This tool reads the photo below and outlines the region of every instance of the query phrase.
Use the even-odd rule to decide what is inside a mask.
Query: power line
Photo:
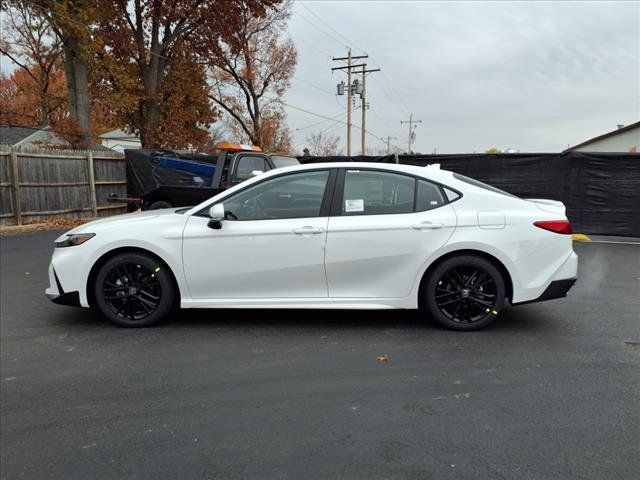
[[[299,42],[307,45],[326,56],[330,59],[331,58],[331,54],[319,48],[310,42],[307,41],[301,38],[295,37],[294,37],[290,34],[291,37],[297,42]]]
[[[265,97],[271,100],[293,109],[321,118],[328,120],[332,120],[340,123],[346,125],[346,122],[339,120],[335,120],[335,118],[328,117],[328,116],[316,113],[303,108],[292,105],[281,100],[282,99]]]
[[[309,19],[298,10],[297,15],[299,16],[315,28],[321,33],[334,41],[341,46],[345,46],[342,41],[338,39],[334,36],[319,27],[316,22],[313,22],[313,21]],[[302,3],[299,4],[304,6]]]
[[[328,122],[332,122],[336,124],[336,125],[340,125],[340,121],[336,119],[345,117],[347,115],[343,112],[341,112],[341,113],[335,116],[334,115],[334,120],[325,119],[306,125],[305,126],[296,128],[294,131],[299,131]]]
[[[318,15],[304,4],[303,2],[298,3],[307,11],[317,19],[340,37],[345,41],[347,46],[352,45],[361,50],[363,50],[356,45],[347,38],[342,34],[331,26],[330,24],[325,21]],[[338,40],[332,36],[336,41]],[[341,41],[338,43],[342,43]]]
[[[301,78],[296,78],[295,80],[302,82],[320,91],[329,95],[333,96],[335,95],[334,93],[319,86],[313,83]]]

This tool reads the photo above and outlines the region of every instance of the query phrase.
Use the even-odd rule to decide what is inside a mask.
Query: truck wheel
[[[117,325],[125,327],[146,327],[156,324],[164,319],[173,308],[176,293],[171,274],[158,260],[148,255],[130,252],[117,255],[106,262],[99,271],[94,286],[96,304],[103,315]]]
[[[149,210],[160,209],[172,208],[172,205],[168,202],[164,200],[160,200],[154,202],[150,205]]]

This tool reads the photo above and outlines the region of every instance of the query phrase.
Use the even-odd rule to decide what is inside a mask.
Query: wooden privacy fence
[[[108,203],[107,198],[110,193],[115,193],[121,197],[126,195],[126,170],[124,157],[117,152],[81,150],[33,149],[18,149],[0,145],[0,225],[18,225],[32,223],[54,216],[72,218],[105,216],[126,212],[126,205]]]

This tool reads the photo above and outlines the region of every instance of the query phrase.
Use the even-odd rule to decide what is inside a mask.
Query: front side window
[[[342,215],[372,215],[410,213],[414,211],[414,201],[415,179],[409,176],[387,172],[359,170],[346,170],[342,204]]]
[[[319,216],[329,173],[328,170],[297,173],[271,179],[245,189],[223,200],[224,207],[229,220],[260,220],[315,217]]]
[[[242,156],[238,161],[236,172],[236,179],[241,180],[245,180],[250,178],[253,176],[252,172],[257,170],[263,172],[267,170],[264,157],[260,156]]]

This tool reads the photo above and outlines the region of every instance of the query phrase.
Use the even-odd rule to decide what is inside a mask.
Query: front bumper
[[[81,306],[79,291],[73,291],[65,292],[55,271],[52,264],[50,264],[49,269],[50,286],[46,289],[45,294],[47,298],[57,304],[72,306]]]
[[[80,303],[79,292],[76,291],[59,294],[55,293],[49,293],[48,290],[45,294],[49,300],[57,304],[72,306],[80,307],[81,305]]]

